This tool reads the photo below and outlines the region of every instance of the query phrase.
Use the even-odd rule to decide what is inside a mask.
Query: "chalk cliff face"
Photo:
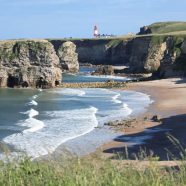
[[[7,87],[21,86],[26,87],[30,86],[34,87],[38,86],[39,87],[51,87],[55,86],[55,82],[61,82],[61,71],[59,67],[59,60],[52,45],[48,42],[43,40],[44,41],[4,41],[0,42],[0,86],[3,87],[9,86]]]

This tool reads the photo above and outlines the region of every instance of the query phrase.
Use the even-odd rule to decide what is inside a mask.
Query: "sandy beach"
[[[186,108],[186,80],[178,78],[167,79],[144,82],[132,83],[128,85],[127,89],[136,91],[148,94],[154,102],[151,104],[145,113],[137,117],[135,121],[131,125],[131,127],[121,129],[122,135],[116,138],[112,141],[102,146],[97,150],[103,152],[103,156],[110,157],[114,157],[114,155],[119,154],[123,155],[132,160],[137,159],[145,159],[145,156],[157,156],[159,160],[165,160],[177,159],[181,158],[180,154],[179,143],[181,143],[184,149],[184,143],[186,140],[186,116],[185,112]],[[160,121],[159,122],[155,122],[150,119],[155,115],[159,115]],[[127,148],[127,153],[126,150],[126,146]]]

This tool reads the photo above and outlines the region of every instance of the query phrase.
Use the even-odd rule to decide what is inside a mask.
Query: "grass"
[[[28,158],[23,158],[4,162],[0,162],[0,185],[5,186],[77,186],[146,186],[176,186],[174,185],[182,186],[186,185],[186,168],[185,159],[186,151],[180,143],[179,141],[169,134],[168,137],[172,143],[176,146],[181,154],[183,154],[183,161],[179,161],[178,165],[164,167],[159,165],[159,157],[155,156],[151,156],[147,157],[144,150],[142,152],[143,156],[142,160],[139,160],[132,163],[126,159],[126,161],[120,160],[113,160],[101,158],[100,154],[95,154],[92,156],[84,157],[80,159],[72,156],[67,153],[63,158],[52,159],[36,161],[32,161]],[[141,163],[144,163],[143,158],[147,159],[145,160],[145,166],[141,166]]]
[[[27,159],[22,160],[18,163],[14,162],[7,164],[2,163],[0,166],[0,185],[7,186],[23,186],[27,185],[42,186],[56,186],[60,185],[65,186],[123,186],[150,186],[160,186],[168,185],[172,186],[179,185],[179,186],[186,185],[186,166],[183,165],[176,169],[174,168],[163,168],[155,165],[157,163],[150,163],[149,166],[144,169],[139,170],[131,165],[123,166],[119,163],[114,163],[110,160],[105,160],[97,159],[91,160],[86,158],[80,159],[74,158],[74,159],[62,161],[46,161],[34,162]]]
[[[177,32],[186,31],[186,22],[158,22],[160,23],[156,23],[152,24],[149,26],[153,34],[161,34],[170,33]]]
[[[51,43],[46,43],[46,41],[40,40],[18,40],[16,41],[4,41],[0,42],[0,59],[3,60],[12,61],[19,58],[20,49],[21,47],[26,49],[27,48],[35,54],[36,54],[39,52],[37,51],[44,50],[44,51],[48,48],[46,47],[50,47],[49,44]]]

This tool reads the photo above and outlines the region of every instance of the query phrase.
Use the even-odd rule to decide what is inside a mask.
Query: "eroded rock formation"
[[[112,66],[110,65],[106,65],[102,66],[98,66],[95,72],[92,73],[92,75],[113,75],[114,74],[114,70]]]
[[[77,55],[76,51],[76,46],[73,42],[69,41],[68,41],[64,43],[59,47],[59,48],[57,52],[58,56],[59,56],[60,62],[62,66],[62,69],[68,72],[70,72],[75,73],[79,71],[78,53]]]
[[[186,69],[185,60],[186,62],[186,56],[184,53],[185,42],[186,40],[184,37],[170,36],[155,36],[151,37],[142,37],[133,39],[133,44],[132,51],[130,59],[130,71],[133,73],[137,72],[138,73],[152,73],[153,75],[154,76],[162,78],[177,76],[181,76],[185,75]]]
[[[29,41],[4,41],[0,42],[0,86],[5,87],[7,86],[12,88],[16,86],[28,87],[28,86],[32,87],[47,88],[54,87],[57,83],[61,82],[62,75],[61,70],[59,67],[59,59],[54,49],[52,44],[47,41],[43,40],[38,41],[33,40]]]
[[[95,64],[112,65],[120,64],[129,66],[129,69],[123,71],[130,73],[151,73],[157,77],[169,77],[186,74],[186,36],[168,36],[164,35],[158,36],[145,36],[123,39],[112,39],[90,40],[72,40],[74,41],[56,40],[45,41],[47,40],[30,41],[26,40],[20,41],[0,41],[0,86],[7,87],[21,86],[25,87],[29,86],[36,87],[51,87],[60,84],[62,70],[68,71],[73,73],[79,70],[79,62]]]
[[[29,87],[46,88],[50,88],[56,86],[60,84],[62,79],[62,70],[67,70],[75,72],[79,71],[79,66],[77,54],[75,51],[77,47],[71,42],[64,42],[57,52],[55,50],[53,45],[49,41],[45,40],[17,40],[13,41],[0,41],[0,87]]]
[[[114,39],[116,40],[108,39],[100,39],[94,40],[88,39],[84,39],[82,40],[75,40],[71,41],[76,45],[76,51],[78,55],[78,61],[81,63],[90,63],[94,65],[106,65],[123,64],[127,62],[129,58],[130,54],[130,49],[128,46],[128,41],[126,40]],[[65,41],[66,40],[51,40],[49,41],[53,44],[56,51],[58,54],[58,52]]]
[[[151,34],[152,33],[151,28],[148,27],[148,26],[144,26],[140,28],[140,33],[139,31],[138,35],[142,35]]]
[[[152,73],[156,77],[167,77],[178,76],[186,74],[186,67],[185,63],[186,59],[186,36],[175,36],[157,35],[153,36],[149,35],[144,36],[127,38],[115,39],[95,39],[73,40],[77,48],[78,58],[79,62],[84,63],[90,63],[94,65],[122,65],[129,66],[129,69],[125,69],[124,72],[129,73],[138,73],[136,74]],[[58,51],[61,46],[65,41],[63,40],[52,40],[50,41],[54,46],[55,50]]]

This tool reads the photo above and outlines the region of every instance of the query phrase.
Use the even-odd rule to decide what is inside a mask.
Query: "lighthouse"
[[[97,38],[98,36],[98,28],[95,24],[94,29],[94,37]]]

